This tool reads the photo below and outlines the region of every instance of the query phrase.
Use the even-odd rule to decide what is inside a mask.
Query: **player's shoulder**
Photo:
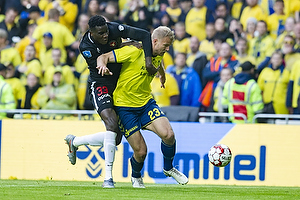
[[[120,24],[116,22],[107,22],[108,28],[111,34],[112,33],[121,33],[128,29],[128,26],[123,24]]]

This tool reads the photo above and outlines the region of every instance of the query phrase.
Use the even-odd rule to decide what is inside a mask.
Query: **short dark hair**
[[[97,26],[102,26],[106,25],[106,21],[105,18],[99,15],[94,15],[96,16],[92,16],[89,21],[88,24],[90,29],[92,29],[96,27]]]

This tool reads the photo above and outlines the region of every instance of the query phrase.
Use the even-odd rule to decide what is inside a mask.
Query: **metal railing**
[[[13,110],[0,109],[0,113],[4,113],[17,114],[20,116],[19,119],[23,119],[24,114],[30,114],[38,116],[43,114],[50,115],[73,115],[77,116],[79,120],[82,120],[82,116],[85,115],[93,115],[98,113],[94,110],[42,110],[20,109],[11,109]],[[300,121],[300,115],[278,114],[256,114],[253,118],[251,123],[255,123],[258,119],[284,119],[286,125],[292,119],[299,119]],[[245,122],[246,123],[250,123],[247,121],[247,117],[243,114],[239,113],[234,113],[232,114],[228,113],[206,112],[199,112],[199,117],[210,117],[210,122],[213,122],[212,123],[216,121],[216,117],[241,117]],[[36,119],[40,119],[41,118],[37,117]]]
[[[10,110],[0,109],[0,113],[3,112],[3,113],[18,114],[20,115],[20,119],[23,119],[23,115],[26,114],[38,115],[42,114],[55,115],[77,115],[79,120],[81,120],[83,115],[91,115],[96,114],[98,113],[94,110],[40,110],[22,109],[12,109]],[[38,117],[37,119],[39,119]]]
[[[270,119],[283,119],[285,120],[285,124],[288,124],[288,121],[291,119],[299,119],[300,121],[300,115],[296,115],[284,114],[257,114],[253,117],[252,122],[253,123],[255,123],[257,119],[263,119],[261,118]]]
[[[218,117],[240,117],[244,119],[242,120],[244,120],[246,124],[247,122],[247,118],[244,114],[240,113],[225,113],[209,112],[199,112],[199,117],[211,117],[210,120],[211,118],[210,122],[215,122],[215,118]]]

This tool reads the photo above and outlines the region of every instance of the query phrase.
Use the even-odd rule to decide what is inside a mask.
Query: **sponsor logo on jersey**
[[[119,31],[123,31],[125,29],[123,25],[119,25],[118,27]]]
[[[90,51],[83,51],[84,58],[85,57],[89,58],[92,57],[92,55]]]
[[[117,44],[117,42],[113,40],[114,41],[112,41],[109,43],[110,47],[115,47]]]

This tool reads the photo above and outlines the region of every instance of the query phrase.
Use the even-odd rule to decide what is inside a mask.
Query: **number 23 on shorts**
[[[153,110],[148,111],[148,116],[149,116],[151,120],[153,120],[158,117],[161,116],[161,112],[158,108],[154,108]]]

